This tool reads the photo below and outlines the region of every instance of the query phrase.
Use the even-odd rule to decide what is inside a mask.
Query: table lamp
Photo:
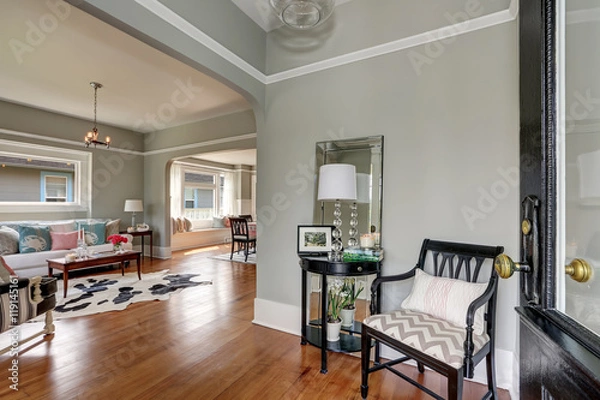
[[[335,227],[333,231],[332,256],[333,261],[342,261],[342,255],[341,228],[342,223],[341,218],[341,201],[352,201],[356,200],[356,174],[354,165],[335,163],[333,164],[326,164],[320,167],[319,171],[318,194],[318,201],[335,201],[334,218],[333,223]]]
[[[124,212],[132,212],[132,228],[136,228],[135,218],[136,214],[136,212],[143,212],[143,205],[142,200],[128,199],[125,200]]]

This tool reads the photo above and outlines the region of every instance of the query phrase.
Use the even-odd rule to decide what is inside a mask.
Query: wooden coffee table
[[[141,252],[137,251],[127,251],[122,253],[108,252],[97,253],[93,256],[89,256],[83,259],[76,260],[68,263],[65,258],[49,259],[46,260],[48,264],[48,275],[52,277],[53,269],[57,269],[63,271],[64,297],[67,295],[68,283],[68,275],[70,271],[97,266],[120,263],[122,275],[124,275],[125,262],[127,261],[136,260],[138,277],[141,281]]]

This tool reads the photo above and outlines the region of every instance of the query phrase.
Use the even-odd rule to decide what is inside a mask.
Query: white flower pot
[[[332,342],[334,341],[338,341],[340,338],[340,332],[342,323],[340,322],[333,323],[327,322],[327,340]]]
[[[341,323],[342,327],[352,327],[353,325],[355,313],[356,309],[342,309],[340,313],[340,318],[341,316],[342,321]]]

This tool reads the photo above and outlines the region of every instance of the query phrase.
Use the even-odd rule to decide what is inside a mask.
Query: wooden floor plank
[[[0,394],[1,399],[200,399],[204,400],[273,399],[360,399],[360,358],[346,354],[330,353],[327,374],[320,374],[320,349],[309,345],[301,346],[299,337],[252,324],[256,291],[256,266],[217,260],[208,257],[229,251],[229,246],[214,246],[191,252],[187,251],[175,252],[170,260],[144,259],[143,273],[168,269],[174,273],[198,273],[202,279],[213,281],[211,285],[188,288],[166,300],[133,304],[125,310],[56,321],[56,335],[37,340],[21,349],[19,357],[19,392],[9,389],[8,372],[12,359],[7,353],[0,358]],[[425,399],[429,397],[385,370],[370,376],[369,399]],[[446,380],[430,370],[421,376],[412,366],[401,366],[402,371],[444,394]],[[465,399],[479,399],[486,390],[482,385],[469,382],[465,386]],[[41,324],[25,324],[23,332],[41,328]],[[500,391],[501,399],[509,399],[507,391]],[[0,339],[6,341],[6,335],[0,335]]]

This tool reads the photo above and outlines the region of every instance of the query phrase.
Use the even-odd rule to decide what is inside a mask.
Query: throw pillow
[[[49,224],[50,230],[56,232],[60,232],[64,233],[69,232],[76,230],[75,220],[70,220],[72,221],[53,223]]]
[[[181,217],[177,219],[178,225],[178,229],[176,230],[180,233],[186,232],[185,231],[185,222],[183,217]]]
[[[80,223],[80,229],[83,229],[84,231],[86,245],[90,246],[104,244],[106,241],[106,222],[98,222],[94,223]]]
[[[0,282],[7,283],[12,283],[10,282],[11,276],[16,278],[16,274],[12,269],[12,268],[7,265],[5,261],[1,256],[0,259]]]
[[[402,302],[401,307],[406,310],[422,312],[447,321],[459,327],[466,327],[466,316],[469,304],[484,293],[488,283],[471,283],[459,280],[432,276],[417,268],[415,275],[414,283],[410,295]],[[484,330],[484,306],[476,310],[473,327],[476,334],[482,334]]]
[[[77,248],[78,243],[77,243],[79,231],[76,231],[64,233],[60,232],[56,232],[50,231],[52,245],[51,250],[68,250]]]
[[[184,228],[186,232],[188,232],[192,231],[193,225],[191,220],[186,217],[183,217],[184,224]]]
[[[19,233],[15,230],[6,226],[2,226],[0,229],[0,255],[6,255],[18,253],[19,249]]]
[[[212,226],[214,228],[224,228],[225,226],[224,218],[227,218],[225,217],[213,217],[213,221]]]
[[[51,246],[50,230],[48,226],[37,226],[21,225],[19,228],[19,253],[29,253],[49,250]]]
[[[117,234],[119,234],[120,223],[121,221],[120,219],[116,219],[110,221],[106,223],[106,228],[105,237],[107,238],[112,235]]]

